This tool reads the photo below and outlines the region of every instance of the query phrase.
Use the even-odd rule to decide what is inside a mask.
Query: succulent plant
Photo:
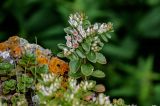
[[[7,81],[5,81],[2,83],[3,93],[6,94],[7,94],[11,91],[15,90],[16,88],[16,80],[11,79]]]
[[[17,93],[13,95],[11,99],[11,102],[13,106],[28,106],[28,103],[25,97],[25,95]]]
[[[76,14],[71,14],[69,18],[69,22],[70,26],[64,29],[67,35],[65,37],[67,41],[66,44],[58,44],[58,47],[63,50],[63,51],[58,54],[59,57],[65,57],[69,59],[70,60],[69,65],[70,69],[69,74],[71,77],[79,77],[83,76],[85,77],[92,76],[101,78],[105,77],[105,75],[102,70],[94,69],[94,68],[92,64],[98,63],[102,64],[106,64],[107,62],[105,56],[99,51],[103,48],[104,44],[103,42],[108,42],[108,38],[109,40],[111,37],[110,33],[113,32],[112,23],[96,23],[92,25],[89,21],[87,16],[83,13],[74,13]]]
[[[109,97],[104,94],[106,88],[101,84],[97,84],[97,82],[91,79],[91,76],[99,78],[104,78],[105,76],[104,72],[96,68],[94,64],[106,64],[107,62],[105,56],[99,51],[104,47],[104,42],[108,42],[108,39],[110,39],[110,33],[113,32],[112,23],[96,23],[92,25],[89,21],[87,17],[84,13],[76,13],[70,15],[68,23],[69,22],[70,26],[64,29],[67,35],[65,36],[66,40],[66,44],[58,44],[58,47],[63,51],[56,55],[63,58],[63,57],[67,58],[69,62],[66,62],[59,58],[54,56],[53,55],[50,50],[42,48],[42,47],[36,44],[31,44],[26,40],[17,36],[13,36],[6,41],[0,44],[0,75],[3,75],[5,77],[0,79],[2,83],[2,87],[3,93],[0,92],[2,95],[2,99],[6,101],[7,105],[11,103],[14,106],[27,106],[31,104],[37,106],[41,105],[54,106],[125,106],[123,99],[114,100],[112,104]],[[2,100],[0,98],[0,106]]]

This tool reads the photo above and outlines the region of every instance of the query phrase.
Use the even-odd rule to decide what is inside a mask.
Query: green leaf
[[[69,63],[69,67],[71,72],[74,73],[76,73],[78,70],[81,64],[81,60],[71,60]]]
[[[27,64],[25,60],[22,59],[18,61],[18,64],[22,66],[25,66]]]
[[[68,56],[67,57],[68,59],[73,60],[78,60],[80,58],[76,55],[78,54],[73,53]]]
[[[82,48],[87,52],[91,51],[90,50],[90,46],[87,42],[83,42],[85,43],[82,43]]]
[[[104,55],[100,53],[96,53],[96,58],[97,56],[96,60],[97,59],[96,61],[101,64],[106,64],[107,63],[106,59]]]
[[[37,74],[38,72],[39,74],[42,73],[47,73],[48,71],[48,66],[46,65],[42,65],[44,66],[39,66],[37,70]]]
[[[6,94],[10,92],[11,91],[7,89],[3,89],[3,93]]]
[[[7,70],[1,70],[0,68],[0,75],[6,75],[10,72]]]
[[[101,34],[101,38],[106,42],[108,42],[108,39],[105,34]]]
[[[14,66],[12,64],[8,63],[0,63],[0,69],[4,70],[8,70],[12,68]]]
[[[81,71],[83,75],[88,76],[92,75],[92,73],[94,69],[94,67],[90,64],[83,64],[81,67]]]
[[[93,40],[93,38],[91,37],[87,37],[86,42],[86,44],[87,42],[90,46]]]
[[[66,46],[66,45],[61,43],[57,45],[59,49],[63,49],[62,50],[67,47]]]
[[[88,20],[84,20],[83,23],[83,28],[86,29],[91,25],[90,21]]]
[[[76,78],[76,79],[81,77],[82,75],[80,71],[79,71],[75,73],[71,71],[69,71],[68,75],[71,77]]]
[[[87,54],[87,59],[92,62],[95,63],[96,63],[96,59],[97,57],[95,52],[91,51]]]
[[[76,49],[76,52],[78,56],[82,58],[86,58],[86,57],[82,50],[78,49]]]
[[[16,86],[16,80],[10,79],[12,80],[4,81],[2,84],[3,93],[6,94],[10,92],[11,90],[15,90]]]
[[[93,76],[99,78],[104,78],[105,77],[105,73],[99,70],[97,70],[93,72],[92,75]]]
[[[65,57],[63,52],[60,52],[56,55],[61,58]]]
[[[64,31],[68,34],[72,34],[71,31],[72,30],[74,30],[70,27],[66,27],[68,28],[64,28]]]
[[[111,39],[111,35],[108,33],[106,33],[106,37],[110,39]]]
[[[24,58],[30,60],[31,59],[32,61],[35,57],[35,54],[27,53],[26,53]]]

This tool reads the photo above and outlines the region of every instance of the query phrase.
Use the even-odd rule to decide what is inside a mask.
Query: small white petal
[[[95,23],[93,27],[94,30],[97,30],[98,28],[98,23]]]

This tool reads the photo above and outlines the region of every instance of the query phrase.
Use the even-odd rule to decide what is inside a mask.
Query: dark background
[[[70,13],[77,11],[81,11],[86,13],[89,17],[92,23],[97,22],[106,22],[111,21],[114,25],[115,32],[112,36],[112,38],[109,43],[106,44],[102,52],[104,53],[108,61],[108,64],[103,66],[97,64],[97,68],[98,67],[103,70],[106,74],[106,78],[97,81],[106,85],[106,95],[110,95],[110,98],[123,98],[127,103],[132,104],[136,104],[142,106],[160,105],[160,45],[160,0],[0,0],[0,42],[7,40],[9,36],[18,35],[25,38],[31,42],[35,43],[35,36],[37,37],[38,43],[44,47],[52,50],[55,55],[58,51],[57,44],[61,42],[65,42],[64,36],[65,36],[63,29],[68,26],[67,20]]]

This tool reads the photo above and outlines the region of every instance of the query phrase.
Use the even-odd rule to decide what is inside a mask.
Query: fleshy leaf
[[[12,64],[8,63],[0,63],[0,69],[4,70],[8,70],[12,68],[14,66]]]
[[[81,71],[83,75],[88,76],[92,75],[92,73],[94,69],[94,67],[90,64],[83,64],[81,67]]]
[[[38,66],[37,73],[47,73],[48,71],[48,66],[47,65],[44,65],[39,67]]]
[[[106,42],[108,42],[108,40],[105,34],[101,34],[101,38]]]
[[[81,77],[82,75],[80,71],[76,72],[76,73],[69,71],[68,75],[71,77],[76,78],[76,79]]]
[[[101,53],[96,53],[97,61],[98,63],[102,64],[106,64],[107,62],[105,56]]]
[[[87,54],[87,59],[92,62],[95,63],[96,63],[96,59],[97,57],[95,52],[91,51]]]
[[[105,77],[105,73],[99,70],[97,70],[93,72],[92,75],[93,76],[99,78],[104,78]]]
[[[80,60],[71,60],[69,63],[69,67],[71,72],[74,73],[76,73],[78,70],[80,66],[81,62]]]
[[[77,55],[78,54],[72,53],[71,55],[67,56],[68,59],[73,60],[78,60],[79,59]]]
[[[90,51],[90,46],[87,42],[83,42],[85,43],[82,43],[82,46],[85,51],[88,52]]]
[[[111,35],[108,33],[106,33],[106,37],[110,39],[111,39]]]
[[[66,46],[66,45],[61,43],[57,45],[59,49],[63,49],[62,50],[67,47]]]
[[[78,49],[76,49],[76,52],[79,57],[84,58],[86,57],[82,50]]]
[[[60,52],[56,55],[61,58],[65,57],[63,52]]]
[[[68,28],[64,28],[64,30],[67,34],[71,34],[71,32],[72,28],[70,27],[66,27]]]

